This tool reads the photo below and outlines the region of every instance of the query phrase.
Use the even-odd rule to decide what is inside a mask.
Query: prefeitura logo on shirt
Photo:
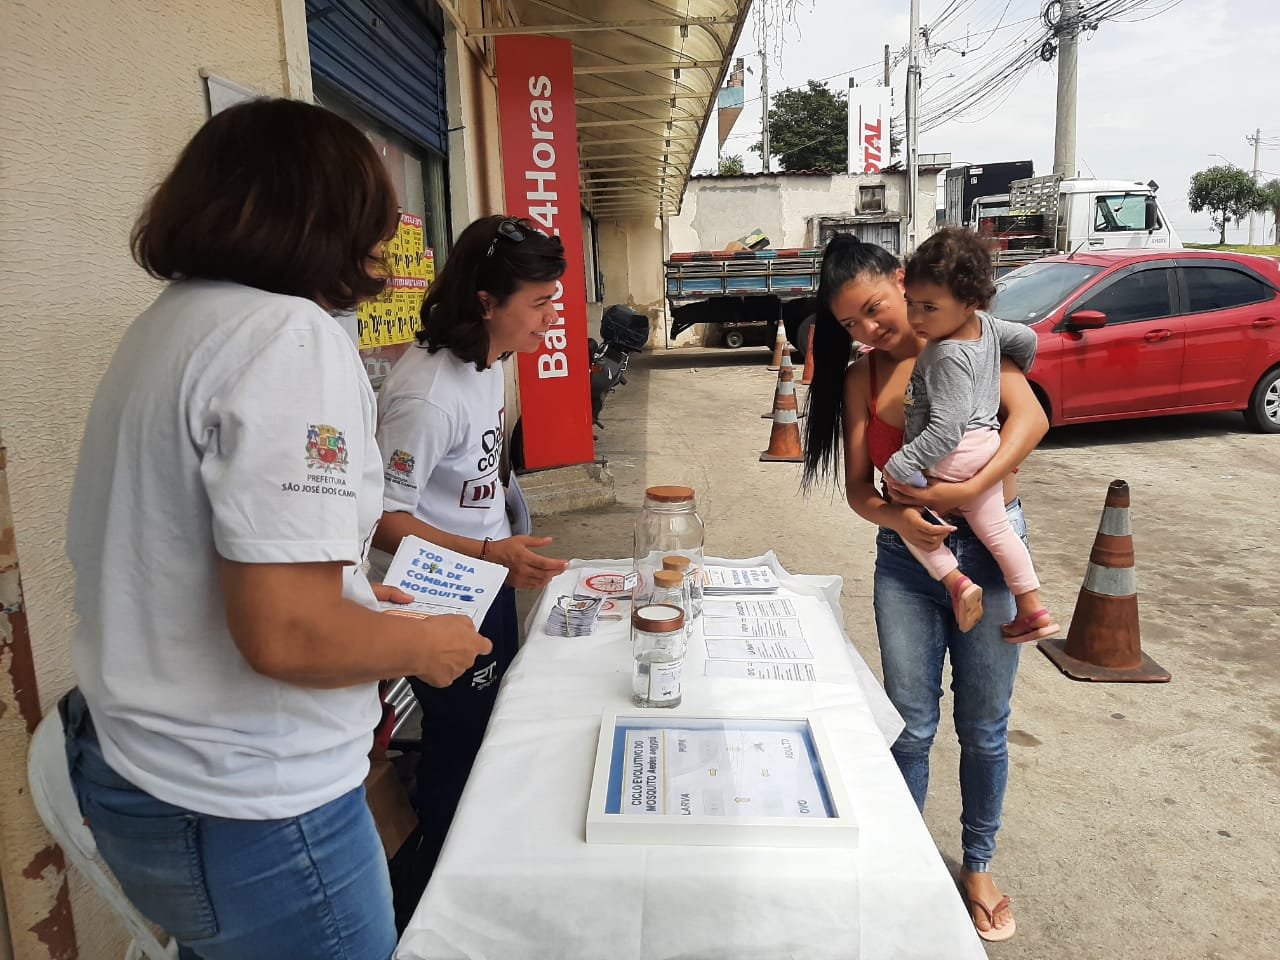
[[[307,431],[307,441],[305,449],[307,470],[321,470],[327,473],[336,471],[345,473],[348,460],[348,452],[344,433],[333,426],[310,424]]]
[[[384,473],[385,480],[407,487],[414,487],[412,478],[415,466],[415,456],[402,449],[395,449],[389,458]]]
[[[308,424],[304,457],[306,471],[305,482],[285,481],[281,483],[281,491],[288,493],[319,494],[352,498],[356,497],[356,491],[350,488],[345,477],[349,456],[345,435],[343,431],[331,425],[321,424]]]

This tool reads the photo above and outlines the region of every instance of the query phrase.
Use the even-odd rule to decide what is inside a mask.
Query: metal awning
[[[752,0],[486,0],[477,8],[451,0],[439,1],[461,36],[492,66],[490,37],[514,34],[544,34],[572,38],[574,45],[575,82],[583,203],[596,216],[634,217],[678,213],[688,177],[723,84]],[[467,22],[463,15],[481,15],[484,23]]]

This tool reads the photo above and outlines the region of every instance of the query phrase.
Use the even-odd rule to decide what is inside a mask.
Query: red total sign
[[[563,241],[568,266],[556,294],[557,323],[545,335],[543,347],[535,354],[519,354],[518,363],[526,467],[532,470],[594,461],[587,338],[585,278],[571,41],[541,36],[503,36],[496,38],[497,76],[506,206],[511,215],[528,218]]]

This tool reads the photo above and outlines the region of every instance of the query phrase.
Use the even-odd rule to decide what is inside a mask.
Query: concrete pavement
[[[1012,960],[1158,960],[1280,958],[1280,638],[1280,550],[1274,539],[1280,484],[1280,438],[1247,433],[1238,413],[1122,422],[1054,430],[1023,468],[1022,492],[1044,594],[1065,630],[1084,574],[1109,481],[1119,478],[1130,482],[1143,648],[1174,677],[1163,685],[1083,684],[1066,679],[1034,647],[1025,648],[1013,706],[1010,783],[994,876],[1013,899],[1019,930],[1011,942],[989,946],[990,957]],[[866,662],[879,671],[871,601],[874,532],[833,492],[800,499],[798,465],[757,463],[770,431],[759,415],[769,408],[775,384],[764,349],[694,349],[649,352],[634,361],[626,385],[606,401],[598,447],[616,475],[617,506],[537,520],[537,532],[557,538],[549,553],[567,557],[629,557],[643,490],[653,483],[687,483],[697,489],[710,552],[725,556],[754,556],[772,547],[792,572],[842,575],[847,630]],[[959,856],[958,754],[946,695],[925,819],[942,853],[953,865]]]

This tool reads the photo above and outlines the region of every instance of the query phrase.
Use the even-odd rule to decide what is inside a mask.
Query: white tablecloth
[[[796,597],[819,679],[816,683],[703,677],[705,650],[699,636],[691,643],[685,665],[683,702],[675,713],[819,714],[829,736],[860,832],[856,850],[587,844],[585,819],[602,710],[631,711],[629,623],[601,621],[591,638],[552,638],[543,631],[550,602],[573,589],[581,565],[630,568],[630,561],[580,561],[550,584],[528,620],[528,640],[504,682],[485,738],[436,871],[397,949],[396,960],[575,960],[854,958],[873,960],[960,960],[986,957],[966,911],[888,750],[902,722],[843,631],[838,577],[789,576],[771,554],[738,564],[769,563],[781,579],[784,594]]]

